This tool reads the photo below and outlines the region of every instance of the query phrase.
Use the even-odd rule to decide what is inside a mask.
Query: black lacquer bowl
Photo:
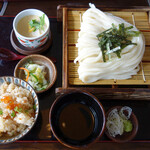
[[[57,98],[52,105],[52,106],[50,110],[49,118],[51,129],[54,135],[57,139],[60,142],[66,146],[70,147],[71,148],[80,148],[87,147],[98,140],[102,135],[104,131],[105,125],[105,113],[102,105],[96,97],[91,94],[87,92],[81,91],[76,91],[76,90],[64,94]]]

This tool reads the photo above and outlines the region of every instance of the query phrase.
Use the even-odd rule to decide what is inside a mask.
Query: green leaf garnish
[[[23,111],[26,113],[28,113],[28,110]]]
[[[43,27],[45,23],[45,14],[42,14],[44,15],[40,17],[40,26],[43,31],[44,31],[44,28]]]
[[[19,112],[17,113],[22,112],[22,108],[18,108],[18,107],[17,105],[14,109],[14,111]]]
[[[11,116],[14,118],[16,114],[14,113],[16,112],[12,111]]]
[[[29,24],[31,28],[32,30],[33,28],[33,32],[34,32],[39,29],[39,30],[43,30],[44,32],[44,27],[43,27],[45,23],[45,14],[44,14],[40,17],[38,18],[40,18],[40,22],[38,22],[38,21],[34,19],[35,20],[31,20],[30,19]]]
[[[0,115],[3,115],[3,111],[1,109],[0,111]]]
[[[33,109],[36,110],[36,105],[33,105]]]
[[[134,28],[133,27],[133,26],[126,27],[125,28],[124,23],[121,24],[120,23],[118,28],[113,24],[112,23],[112,27],[97,35],[99,42],[98,44],[101,49],[103,58],[103,61],[106,62],[106,59],[110,60],[111,58],[111,53],[115,53],[119,59],[120,57],[121,59],[121,52],[126,46],[131,45],[137,45],[137,43],[131,43],[133,42],[129,39],[132,37],[136,37],[139,36],[140,32],[138,31],[131,31],[130,29]]]

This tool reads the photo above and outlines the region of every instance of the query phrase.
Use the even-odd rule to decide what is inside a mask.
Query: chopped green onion
[[[14,109],[14,111],[19,112],[17,113],[22,112],[22,108],[18,108],[17,105]]]
[[[33,105],[33,109],[36,110],[36,105]]]
[[[110,52],[108,54],[109,60],[111,60],[110,49],[109,43],[107,43],[106,46],[107,52],[105,53]]]
[[[0,111],[0,115],[3,115],[3,111],[1,109]]]
[[[11,113],[12,118],[13,117],[15,117],[15,115],[16,115],[14,111]]]
[[[28,110],[23,111],[26,113],[28,113]]]

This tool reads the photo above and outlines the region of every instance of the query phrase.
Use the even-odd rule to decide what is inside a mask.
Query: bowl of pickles
[[[25,57],[19,61],[15,68],[14,72],[14,76],[22,79],[29,83],[34,89],[36,92],[37,93],[41,93],[46,91],[52,87],[56,80],[57,75],[57,71],[55,66],[53,62],[48,57],[41,55],[37,54],[33,54]]]

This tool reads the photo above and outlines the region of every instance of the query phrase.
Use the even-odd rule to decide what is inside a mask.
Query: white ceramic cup
[[[23,46],[31,48],[37,48],[41,46],[46,43],[47,39],[48,40],[50,29],[50,24],[49,19],[45,13],[37,9],[27,9],[22,11],[18,14],[17,14],[13,21],[13,29],[18,40]],[[18,33],[17,29],[17,25],[20,19],[21,19],[26,16],[32,15],[43,16],[41,15],[45,14],[45,22],[47,27],[46,28],[44,32],[40,35],[36,37],[26,37],[22,35],[19,33]]]

